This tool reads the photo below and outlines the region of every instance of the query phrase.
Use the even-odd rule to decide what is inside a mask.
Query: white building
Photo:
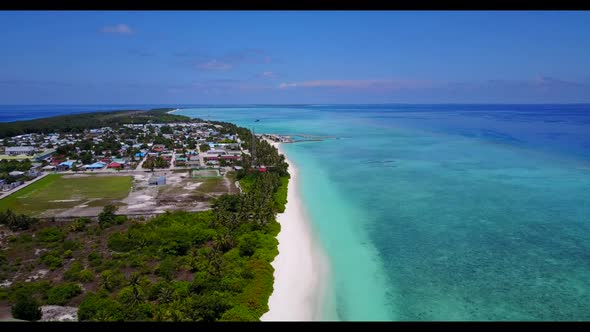
[[[12,156],[21,155],[33,155],[35,151],[35,148],[31,146],[22,146],[18,147],[7,147],[5,150],[6,155]]]

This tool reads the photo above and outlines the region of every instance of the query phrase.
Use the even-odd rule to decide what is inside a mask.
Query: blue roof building
[[[86,168],[89,169],[101,169],[105,167],[106,165],[106,163],[101,162],[97,162],[87,166]]]
[[[62,162],[58,165],[61,166],[65,166],[69,168],[71,168],[73,166],[74,162],[75,161],[66,161]]]

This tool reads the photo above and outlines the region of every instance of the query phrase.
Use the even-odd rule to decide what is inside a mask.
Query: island
[[[276,216],[285,210],[289,180],[288,163],[272,141],[231,123],[190,118],[169,113],[170,109],[157,109],[88,113],[0,124],[0,280],[0,317],[24,320],[136,321],[257,321],[269,310],[268,301],[273,289],[273,261],[278,252],[277,234],[281,231]]]

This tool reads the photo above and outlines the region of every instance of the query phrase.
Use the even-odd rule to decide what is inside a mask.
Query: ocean
[[[343,105],[196,107],[173,105],[184,108],[176,114],[233,122],[261,133],[333,136],[337,139],[283,145],[285,152],[299,171],[299,189],[314,231],[329,259],[331,298],[325,312],[336,312],[337,316],[323,318],[344,320],[459,321],[514,320],[590,320],[590,181],[590,105]],[[26,106],[21,113],[12,115],[4,105],[0,109],[0,122],[28,116]],[[68,112],[80,112],[97,106],[72,107]],[[34,108],[34,117],[44,110]]]
[[[298,169],[302,199],[308,210],[313,228],[330,261],[333,304],[339,320],[464,321],[507,320],[590,320],[590,123],[590,105],[314,105],[310,106],[272,106],[183,109],[178,114],[233,122],[261,133],[298,134],[334,136],[338,139],[284,145],[285,152]]]

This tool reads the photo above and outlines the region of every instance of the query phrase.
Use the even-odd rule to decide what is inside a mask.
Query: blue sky
[[[155,11],[133,12],[113,11],[23,12],[0,11],[0,104],[84,104],[157,103],[161,104],[314,103],[575,103],[590,102],[590,12],[575,12],[409,11],[286,11],[202,12],[190,11]]]

